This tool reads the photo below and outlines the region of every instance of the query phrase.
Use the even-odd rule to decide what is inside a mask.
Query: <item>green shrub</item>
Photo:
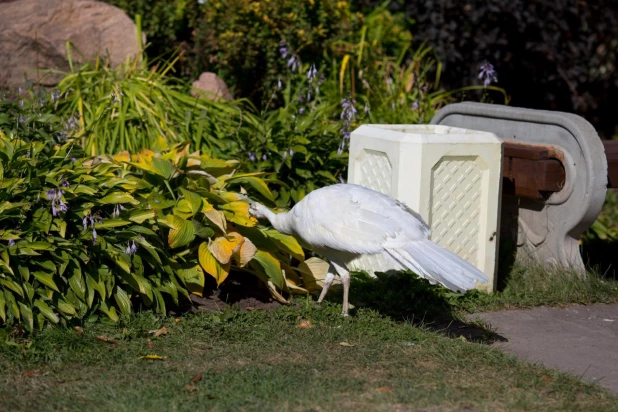
[[[124,151],[115,156],[84,157],[83,151],[57,116],[37,113],[50,107],[49,101],[37,98],[23,105],[25,99],[2,103],[0,114],[0,217],[0,319],[8,325],[20,323],[27,330],[42,326],[46,320],[55,323],[79,319],[99,310],[116,322],[120,314],[128,316],[134,306],[151,307],[162,314],[166,309],[166,301],[175,303],[192,293],[201,294],[208,274],[220,285],[231,270],[241,270],[262,279],[276,299],[283,300],[282,292],[306,293],[300,273],[315,284],[310,268],[304,263],[294,268],[291,261],[304,261],[303,250],[293,238],[269,229],[256,227],[257,221],[248,215],[246,196],[227,190],[242,187],[261,200],[272,205],[272,195],[264,181],[255,174],[234,173],[237,162],[219,160],[197,152],[190,154],[188,141],[169,148],[162,139],[150,149],[131,155]]]
[[[306,0],[255,1],[251,0],[208,0],[202,7],[195,45],[196,54],[199,59],[198,66],[201,70],[218,72],[234,90],[236,96],[249,97],[255,102],[262,102],[262,97],[269,98],[268,88],[285,72],[288,61],[294,54],[304,62],[309,62],[338,47],[337,43],[343,40],[358,29],[362,21],[362,15],[351,13],[348,1]],[[285,42],[289,55],[285,61],[280,58],[281,41]]]

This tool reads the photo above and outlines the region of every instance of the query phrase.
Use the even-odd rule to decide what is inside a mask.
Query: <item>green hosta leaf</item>
[[[192,220],[193,226],[194,224],[195,235],[203,239],[207,239],[211,237],[215,234],[215,232],[211,227],[203,225],[203,224],[196,220]]]
[[[22,277],[25,281],[29,281],[30,277],[30,272],[28,267],[19,265],[18,268],[18,270]]]
[[[20,302],[19,301],[19,305],[21,314],[21,318],[23,319],[26,329],[30,332],[32,332],[34,325],[34,321],[33,314],[31,308],[24,304]]]
[[[274,240],[275,244],[280,248],[293,256],[293,257],[302,262],[304,259],[304,252],[302,248],[295,238],[291,236],[283,234],[273,229],[268,229],[264,231],[270,238]]]
[[[156,262],[160,264],[162,263],[160,258],[155,247],[149,243],[146,239],[139,237],[141,238],[135,239],[136,243],[144,247],[145,250],[154,258]]]
[[[97,201],[98,204],[115,204],[130,203],[136,205],[140,203],[135,199],[129,193],[121,192],[115,192],[108,195]]]
[[[106,219],[101,223],[95,223],[95,229],[111,228],[125,226],[130,224],[130,222],[122,219]]]
[[[201,211],[202,207],[202,200],[201,196],[184,188],[178,188],[183,195],[185,199],[188,203],[191,211],[193,215],[194,215]]]
[[[248,184],[261,194],[264,197],[274,203],[274,197],[272,193],[265,182],[261,179],[256,177],[234,177],[230,179],[229,178],[228,183],[233,183]]]
[[[11,279],[0,279],[0,284],[4,285],[4,286],[13,291],[19,295],[23,298],[24,296],[24,292],[22,287]]]
[[[33,250],[55,250],[55,246],[47,242],[43,242],[40,241],[36,242],[31,242],[19,244],[20,247],[24,247]]]
[[[285,281],[284,280],[279,260],[269,253],[261,250],[259,250],[254,256],[250,263],[251,267],[262,274],[266,275],[267,279],[270,279],[279,289],[283,289]]]
[[[133,226],[129,229],[132,231],[136,233],[151,236],[157,236],[157,234],[153,231],[149,229],[142,226]]]
[[[51,274],[39,271],[37,271],[32,273],[32,274],[38,281],[56,291],[60,293],[60,291],[57,286],[53,279],[53,275]]]
[[[99,309],[111,319],[112,321],[116,322],[120,321],[116,311],[115,307],[108,307],[108,306],[105,302],[101,302]]]
[[[8,314],[13,316],[15,319],[19,319],[20,315],[19,308],[16,301],[14,296],[13,295],[9,290],[4,290],[4,294],[9,312]]]
[[[156,305],[156,312],[158,313],[165,314],[166,312],[166,308],[165,301],[162,295],[158,290],[154,290],[154,293]]]
[[[1,290],[0,293],[0,318],[4,321],[2,322],[6,322],[6,300]]]
[[[88,287],[98,292],[102,300],[106,300],[106,291],[105,287],[103,283],[99,281],[97,281],[89,274],[87,275],[86,276],[86,281],[88,285]]]
[[[131,313],[131,303],[128,295],[123,289],[118,286],[116,286],[114,297],[117,304],[121,311],[125,316],[129,316]]]
[[[34,298],[35,291],[33,287],[30,283],[26,282],[23,282],[22,285],[24,289],[29,302],[32,302],[33,296]]]
[[[42,314],[53,323],[58,323],[60,319],[48,305],[43,301],[39,299],[38,299],[34,301],[34,306],[37,307]]]
[[[170,228],[168,239],[168,243],[171,248],[176,248],[187,245],[193,241],[195,237],[195,233],[193,223],[190,221],[185,220],[177,216],[172,215],[168,215],[165,217]]]
[[[320,171],[317,171],[317,174],[326,178],[333,182],[338,183],[340,182],[330,173],[330,172],[322,170],[318,170]]]
[[[130,221],[140,224],[144,222],[145,220],[154,218],[155,216],[155,211],[150,209],[144,209],[140,210],[135,210],[131,211],[129,218]]]
[[[74,292],[81,300],[85,300],[87,291],[85,282],[82,275],[81,268],[78,266],[72,265],[72,274],[69,279],[69,286]]]
[[[203,292],[205,281],[205,277],[202,268],[198,265],[191,267],[178,269],[179,274],[183,278],[189,292],[197,295],[201,297]],[[177,297],[177,291],[175,291],[176,295]],[[170,285],[174,285],[170,283]]]
[[[185,199],[180,199],[176,205],[173,209],[173,214],[183,219],[188,219],[195,215],[191,209],[191,206],[189,202]]]
[[[71,192],[77,195],[78,194],[94,195],[99,192],[98,191],[97,189],[84,185],[79,185],[74,189]]]
[[[77,311],[73,305],[65,301],[66,300],[59,299],[57,304],[58,310],[68,315],[74,316],[77,315]]]

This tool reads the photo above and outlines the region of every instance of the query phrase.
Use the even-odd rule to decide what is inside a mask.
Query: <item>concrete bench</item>
[[[504,141],[502,209],[500,223],[501,245],[510,244],[516,247],[515,259],[520,260],[530,258],[548,264],[556,264],[583,270],[584,265],[579,249],[579,240],[584,231],[595,221],[604,202],[609,179],[610,188],[618,186],[618,147],[615,142],[609,142],[604,145],[593,127],[585,119],[572,114],[467,102],[448,105],[436,113],[430,124],[457,127],[494,133]]]

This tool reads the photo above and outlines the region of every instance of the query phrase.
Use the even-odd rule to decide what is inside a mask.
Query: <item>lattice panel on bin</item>
[[[432,168],[431,214],[430,223],[432,230],[432,240],[438,244],[452,251],[472,264],[478,267],[478,255],[480,239],[482,183],[482,170],[474,157],[458,158],[445,157]]]
[[[358,170],[360,175],[360,179],[358,179],[358,184],[391,196],[392,167],[386,153],[372,150],[364,150],[364,154],[358,162]]]

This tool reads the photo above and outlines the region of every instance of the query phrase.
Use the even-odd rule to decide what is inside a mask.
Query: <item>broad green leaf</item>
[[[32,332],[34,325],[34,320],[31,308],[21,302],[19,302],[20,311],[21,317],[23,320],[27,330],[30,332]]]
[[[48,305],[43,301],[39,299],[38,299],[34,301],[34,306],[37,307],[42,314],[53,323],[58,323],[60,319]]]
[[[129,217],[129,220],[136,223],[140,224],[144,222],[145,220],[150,219],[155,217],[155,211],[151,209],[144,209],[140,210],[132,210]]]
[[[86,284],[83,278],[80,266],[71,265],[71,275],[68,282],[71,288],[74,292],[81,300],[85,300],[86,296]]]
[[[114,297],[117,304],[121,311],[125,316],[129,316],[131,313],[131,303],[128,295],[120,286],[116,286]]]
[[[199,246],[198,253],[198,257],[200,264],[205,272],[211,275],[216,281],[218,286],[226,279],[229,273],[230,267],[230,263],[223,265],[214,257],[210,251],[206,242],[204,242]]]
[[[19,308],[16,301],[14,296],[13,295],[10,290],[6,290],[5,289],[4,294],[9,311],[9,315],[12,315],[15,319],[19,319],[20,315]]]
[[[304,261],[304,252],[302,248],[295,238],[291,236],[283,234],[273,229],[268,229],[264,231],[280,248],[290,254],[295,258],[300,261]]]
[[[190,219],[194,214],[191,208],[190,202],[185,199],[180,199],[177,203],[172,212],[175,215],[183,219]]]
[[[73,305],[61,299],[59,299],[57,304],[58,310],[68,315],[74,316],[77,315],[77,311]]]
[[[18,270],[24,280],[25,281],[29,281],[30,277],[30,272],[28,267],[26,266],[19,265],[18,268]]]
[[[18,294],[23,298],[24,296],[24,292],[22,286],[10,279],[0,279],[0,284],[4,285],[4,286]]]
[[[264,274],[280,289],[284,289],[284,281],[279,260],[269,253],[261,250],[259,250],[254,256],[250,263],[251,267],[257,270],[261,269]]]
[[[187,245],[192,242],[195,237],[194,227],[192,222],[173,215],[167,215],[166,218],[167,222],[171,228],[168,237],[168,243],[171,248],[176,248]]]
[[[47,286],[60,293],[60,291],[57,286],[53,279],[53,275],[51,274],[39,271],[36,271],[31,274],[38,280],[38,281]]]
[[[178,188],[190,206],[190,209],[193,215],[197,214],[198,212],[202,210],[202,200],[201,196],[184,188]]]
[[[2,322],[6,322],[6,301],[3,293],[0,290],[0,318],[4,321]]]
[[[234,177],[230,179],[229,178],[228,183],[233,183],[248,184],[252,187],[268,200],[274,202],[274,197],[272,193],[265,182],[261,179],[256,177]]]
[[[185,268],[177,269],[183,278],[186,286],[190,293],[200,296],[202,296],[205,282],[205,277],[202,268],[198,265],[189,268]]]
[[[140,203],[128,193],[122,192],[114,192],[102,198],[97,201],[98,204],[115,204],[130,203],[136,205]]]
[[[112,321],[116,322],[120,321],[116,311],[115,307],[108,307],[108,305],[104,302],[102,302],[99,308],[102,312],[108,316]]]
[[[122,219],[106,219],[101,223],[95,223],[95,228],[98,229],[110,228],[119,227],[125,226],[130,224],[131,223],[127,221]]]

